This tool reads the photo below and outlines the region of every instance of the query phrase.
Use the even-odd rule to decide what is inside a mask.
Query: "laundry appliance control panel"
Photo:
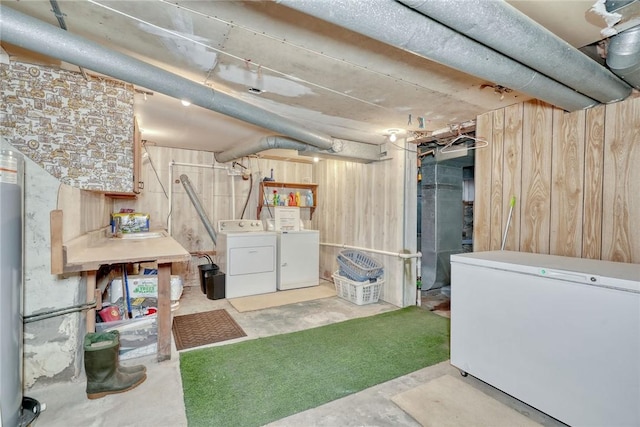
[[[253,232],[264,231],[264,226],[262,222],[258,220],[220,220],[218,223],[218,228],[219,232]]]

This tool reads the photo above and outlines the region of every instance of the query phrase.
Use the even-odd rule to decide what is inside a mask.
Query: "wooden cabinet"
[[[139,195],[144,187],[144,183],[142,180],[142,144],[141,133],[137,121],[134,116],[134,128],[133,151],[133,165],[132,174],[133,184],[131,192],[96,191],[105,194],[105,196],[115,199],[137,199],[137,195]]]
[[[133,153],[133,193],[139,194],[144,187],[144,183],[141,179],[142,159],[142,144],[141,133],[136,119],[134,117],[134,130]]]
[[[300,205],[294,205],[304,209],[309,209],[310,212],[309,217],[311,219],[317,205],[317,184],[285,183],[273,181],[262,181],[260,184],[260,191],[257,209],[257,219],[260,219],[261,212],[263,207],[274,207],[273,198],[274,191],[285,198],[288,198],[290,193],[300,193]],[[307,198],[306,196],[308,191],[311,191],[313,203],[310,207],[306,202]],[[281,204],[280,206],[285,206]]]

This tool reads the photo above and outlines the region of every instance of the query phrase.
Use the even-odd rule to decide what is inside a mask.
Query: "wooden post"
[[[158,308],[157,317],[158,347],[157,356],[159,362],[171,359],[171,334],[172,320],[170,302],[170,287],[171,263],[163,263],[158,265]]]
[[[84,274],[86,274],[86,303],[92,303],[96,295],[96,283],[97,271],[88,271]],[[92,309],[86,311],[86,332],[91,333],[95,332],[96,309]]]
[[[50,238],[51,242],[50,246],[51,258],[51,274],[62,274],[64,270],[63,241],[63,210],[54,210],[50,212]]]

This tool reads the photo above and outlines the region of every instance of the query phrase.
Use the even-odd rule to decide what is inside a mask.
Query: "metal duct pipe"
[[[339,147],[340,151],[326,150],[322,150],[317,147],[313,146],[282,136],[267,136],[246,145],[241,146],[237,146],[223,152],[215,153],[215,161],[223,163],[265,150],[279,148],[297,150],[299,155],[308,156],[315,156],[329,158],[339,158],[344,160],[368,163],[380,160],[383,156],[381,152],[381,146],[353,141],[335,139],[334,147]]]
[[[276,0],[278,3],[408,51],[472,75],[529,95],[569,111],[578,110],[594,106],[597,102],[471,39],[393,0],[369,0],[364,8],[361,2],[350,0],[320,1],[313,0]]]
[[[619,101],[629,96],[631,92],[631,88],[611,72],[509,4],[503,1],[467,0],[462,3],[458,0],[440,0],[436,1],[414,0],[398,0],[398,1],[478,42],[483,44],[587,96],[604,103]]]
[[[180,180],[197,212],[206,230],[210,236],[215,246],[217,243],[217,235],[206,214],[196,193],[195,192],[189,179],[185,174],[180,175]]]
[[[352,141],[341,140],[344,144],[339,152],[335,152],[327,150],[320,150],[315,147],[309,147],[304,151],[299,151],[299,154],[303,156],[310,156],[322,158],[332,158],[364,163],[368,163],[381,160],[387,154],[383,150],[385,145],[376,145]]]
[[[329,135],[308,129],[291,120],[260,108],[221,92],[215,92],[210,88],[118,52],[103,47],[98,44],[16,11],[0,4],[0,36],[2,40],[23,48],[68,62],[137,85],[159,92],[178,99],[185,99],[196,105],[266,128],[322,149],[333,149],[335,140]]]
[[[640,26],[637,26],[618,34],[611,39],[608,49],[607,60],[607,64],[612,70],[615,73],[634,87],[640,90]]]
[[[287,149],[292,149],[302,151],[308,150],[311,146],[296,140],[281,136],[268,136],[244,145],[238,145],[232,148],[222,152],[214,154],[216,162],[223,163],[265,150],[278,148]]]

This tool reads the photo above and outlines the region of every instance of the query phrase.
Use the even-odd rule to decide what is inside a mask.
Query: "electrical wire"
[[[249,178],[250,176],[250,185],[249,192],[245,201],[240,219],[244,219],[244,215],[252,192],[253,182],[253,177],[251,173],[250,172]],[[232,164],[232,168],[233,168],[237,165],[241,167],[245,170],[247,170],[247,167],[242,164],[242,163],[234,161]],[[249,159],[249,166],[251,166],[250,161]]]
[[[251,165],[251,158],[255,158],[258,171],[257,174],[258,177],[263,177],[262,170],[260,163],[261,158],[257,156],[251,156],[250,159],[250,167]],[[270,217],[273,219],[274,215],[268,203],[265,205],[266,207]],[[259,197],[263,197],[265,196],[264,192],[263,194],[259,195]],[[261,218],[257,218],[258,220]]]
[[[143,147],[148,156],[149,162],[161,187],[166,198],[168,199],[168,195],[155,167],[150,154],[146,146],[146,141],[142,141],[142,147]]]
[[[260,165],[260,158],[256,156],[255,158],[258,171],[258,177],[261,177],[262,179],[262,169]]]
[[[417,151],[415,150],[411,150],[404,147],[402,147],[390,141],[387,141],[387,142],[395,147],[396,147],[401,150],[407,151],[413,153],[417,153]]]
[[[214,264],[212,259],[208,254],[204,253],[195,253],[195,257],[196,256],[199,258],[206,258],[209,263],[210,264]]]
[[[244,217],[244,215],[248,204],[252,193],[253,183],[253,175],[251,172],[249,175],[250,181],[250,185],[249,192],[245,201],[245,203],[242,211],[241,218],[242,220]]]
[[[169,229],[169,222],[171,218],[172,212],[172,206],[170,206],[170,209],[166,219],[167,229]]]
[[[64,18],[65,14],[61,10],[56,0],[49,0],[52,7],[51,11],[56,17],[58,21],[60,28],[66,31],[68,31]],[[90,80],[84,68],[82,67],[78,67],[83,77],[86,81]]]

